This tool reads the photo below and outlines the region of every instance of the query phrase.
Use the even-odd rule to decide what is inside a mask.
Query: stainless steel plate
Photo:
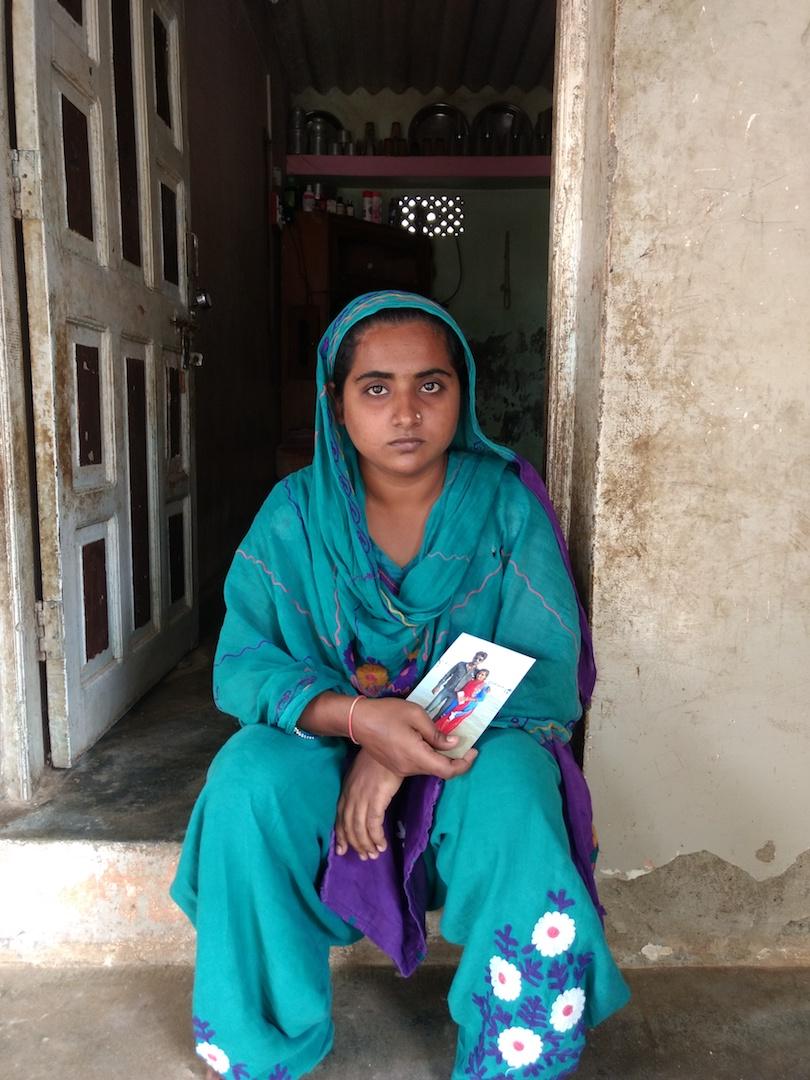
[[[466,118],[460,110],[450,104],[437,103],[420,109],[414,116],[409,126],[408,137],[411,153],[428,155],[435,154],[461,155],[468,152],[469,128]]]
[[[520,107],[507,102],[491,104],[479,111],[472,124],[472,153],[486,155],[521,155],[531,153],[533,132],[530,118]]]

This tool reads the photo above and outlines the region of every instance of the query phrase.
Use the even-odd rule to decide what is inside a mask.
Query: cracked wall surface
[[[589,723],[586,758],[602,842],[601,875],[614,932],[634,956],[647,944],[671,949],[674,959],[702,952],[720,962],[782,948],[806,953],[810,922],[810,725],[808,721],[810,598],[810,366],[807,355],[810,302],[810,97],[810,26],[806,7],[778,0],[766,11],[752,0],[733,5],[623,0],[617,4],[611,118],[617,165],[610,192],[609,263],[605,293],[601,418],[592,558],[592,610],[601,676]]]

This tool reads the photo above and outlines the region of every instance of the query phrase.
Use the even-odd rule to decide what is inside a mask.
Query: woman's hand
[[[412,702],[394,698],[362,699],[356,706],[352,725],[355,739],[373,759],[386,769],[400,777],[419,774],[431,775],[444,779],[451,779],[468,771],[478,752],[473,749],[467,751],[462,758],[448,758],[437,751],[454,747],[459,737],[439,732],[422,707]]]
[[[344,855],[349,847],[353,848],[362,860],[377,858],[387,847],[383,826],[384,815],[391,801],[403,782],[403,778],[381,765],[361,748],[345,777],[338,805],[335,826],[337,855]]]

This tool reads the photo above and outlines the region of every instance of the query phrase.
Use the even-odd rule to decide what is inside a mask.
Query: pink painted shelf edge
[[[418,179],[488,180],[493,181],[537,180],[551,175],[551,157],[532,155],[518,156],[393,156],[321,155],[287,155],[287,174],[295,176],[331,177],[367,179],[374,178],[388,178],[401,180]]]

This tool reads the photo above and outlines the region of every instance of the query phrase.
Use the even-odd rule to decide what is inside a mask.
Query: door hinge
[[[63,630],[62,605],[60,601],[40,601],[36,602],[35,606],[38,649],[38,659],[42,662],[63,656]]]
[[[13,196],[14,217],[21,220],[43,220],[40,160],[38,151],[13,149],[11,153],[12,192]]]

